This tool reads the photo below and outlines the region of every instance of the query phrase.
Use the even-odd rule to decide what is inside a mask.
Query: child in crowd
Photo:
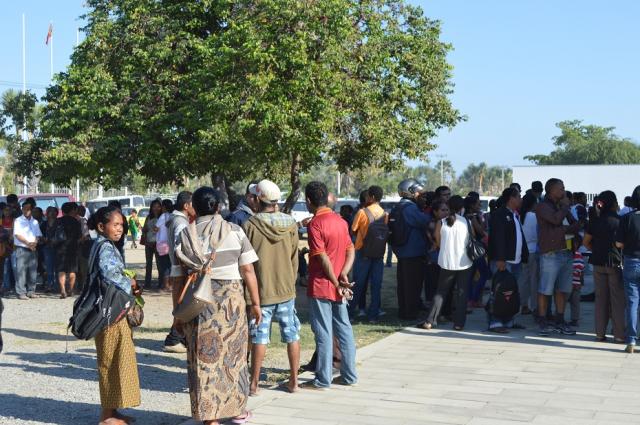
[[[137,243],[139,231],[142,226],[141,226],[137,212],[137,210],[133,209],[130,214],[129,221],[128,219],[130,233],[132,238],[132,248],[135,249],[137,248]]]
[[[121,319],[116,323],[109,326],[100,332],[95,338],[97,356],[101,409],[100,425],[122,425],[130,423],[133,419],[122,414],[117,410],[138,406],[140,402],[140,388],[135,351],[131,327],[126,319]],[[100,208],[92,219],[90,227],[98,232],[98,240],[92,249],[97,251],[97,264],[101,278],[110,285],[116,285],[119,289],[136,296],[140,295],[142,290],[136,283],[135,279],[129,278],[125,273],[125,267],[122,257],[114,244],[121,239],[123,232],[123,217],[117,208],[111,206]]]

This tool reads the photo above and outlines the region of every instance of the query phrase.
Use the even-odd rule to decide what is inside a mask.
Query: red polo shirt
[[[313,298],[337,301],[341,299],[336,288],[326,276],[323,270],[318,254],[324,253],[329,257],[335,276],[338,277],[342,270],[346,261],[346,252],[353,248],[346,221],[336,214],[329,208],[324,207],[317,210],[315,215],[308,225],[308,238],[310,253],[308,273],[309,273],[309,281],[307,295]]]

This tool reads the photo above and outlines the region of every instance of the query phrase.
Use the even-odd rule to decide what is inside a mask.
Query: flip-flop
[[[251,411],[247,411],[245,414],[232,419],[231,422],[235,424],[243,424],[249,422],[253,417],[253,413],[252,415]]]

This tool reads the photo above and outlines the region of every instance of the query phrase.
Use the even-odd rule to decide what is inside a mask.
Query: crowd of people
[[[175,314],[195,276],[204,276],[211,300],[189,321],[175,319],[165,341],[165,351],[186,352],[192,417],[209,425],[230,417],[234,423],[245,423],[253,417],[247,409],[247,398],[260,392],[260,371],[270,343],[272,322],[279,324],[281,341],[286,344],[291,376],[284,387],[292,393],[305,389],[326,391],[332,384],[349,386],[357,384],[355,339],[351,323],[356,320],[379,321],[384,316],[382,290],[384,269],[396,255],[398,317],[428,331],[451,321],[454,330],[463,331],[469,314],[479,307],[486,309],[487,330],[501,334],[524,328],[519,318],[533,314],[540,335],[574,335],[580,320],[580,301],[586,263],[593,264],[595,284],[595,333],[597,341],[607,341],[608,324],[612,324],[613,342],[624,344],[631,354],[636,346],[640,292],[640,185],[625,202],[626,210],[620,210],[615,193],[605,190],[588,206],[585,194],[567,192],[562,181],[534,182],[524,195],[515,182],[483,213],[479,193],[471,192],[462,198],[443,185],[432,192],[412,178],[398,184],[399,202],[388,212],[382,207],[383,189],[374,185],[361,194],[359,207],[343,206],[338,214],[333,211],[336,199],[322,182],[310,182],[303,193],[311,218],[299,222],[280,210],[281,190],[272,180],[251,182],[236,208],[226,218],[221,214],[222,196],[209,186],[179,193],[176,200],[153,200],[144,226],[134,213],[127,220],[116,201],[87,218],[85,208],[72,202],[43,212],[28,198],[19,206],[17,197],[11,194],[2,208],[1,250],[4,269],[3,291],[13,287],[18,300],[33,298],[39,276],[46,291],[57,290],[64,299],[78,286],[91,283],[85,276],[96,266],[102,280],[134,296],[152,285],[153,259],[158,269],[158,288],[171,292]],[[102,330],[95,338],[102,410],[101,425],[121,425],[132,421],[118,411],[141,403],[132,328],[125,319]],[[301,323],[296,308],[296,284],[306,286],[310,325],[315,337],[316,351],[307,369],[315,371],[315,379],[299,384]],[[146,268],[143,285],[126,270],[124,246],[130,231],[133,248],[139,243],[145,247]],[[308,248],[301,248],[300,235],[307,232]],[[568,305],[572,314],[567,321],[565,310]],[[334,366],[341,374],[334,380]]]
[[[443,186],[430,193],[417,181],[408,178],[399,185],[400,202],[388,216],[393,251],[398,258],[397,277],[397,292],[399,315],[402,319],[415,320],[426,310],[426,318],[418,326],[424,329],[431,329],[443,323],[452,322],[454,330],[464,330],[467,315],[478,307],[486,309],[488,330],[497,333],[509,333],[510,329],[523,329],[516,316],[534,315],[540,337],[554,334],[575,335],[581,318],[580,304],[586,264],[592,264],[595,287],[595,332],[597,341],[607,342],[608,323],[612,323],[614,343],[626,344],[626,352],[634,352],[638,333],[638,267],[640,256],[640,185],[625,201],[625,209],[620,209],[615,193],[605,190],[588,205],[586,194],[566,191],[562,180],[551,179],[544,184],[535,181],[522,197],[521,187],[516,183],[505,189],[498,199],[491,202],[489,213],[481,212],[479,194],[471,191],[465,198],[451,195],[451,190]],[[482,296],[490,276],[492,281],[487,298]],[[571,312],[568,318],[565,311],[568,306]]]

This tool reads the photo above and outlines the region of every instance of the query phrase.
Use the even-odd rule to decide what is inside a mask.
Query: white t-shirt
[[[42,236],[38,221],[32,218],[27,219],[24,215],[22,215],[14,220],[14,245],[20,247],[27,248],[27,245],[18,239],[16,236],[20,235],[30,243],[36,242],[37,238]]]
[[[524,223],[522,227],[529,252],[530,253],[536,253],[538,249],[538,232],[537,217],[534,212],[530,211],[526,215]]]
[[[161,242],[168,243],[168,229],[166,225],[168,219],[170,215],[169,213],[163,213],[161,215],[156,223],[156,227],[159,229],[157,233],[156,239],[156,243]]]
[[[522,260],[522,245],[523,247],[522,227],[520,221],[516,213],[513,213],[514,219],[516,235],[516,245],[515,256],[513,261],[508,261],[508,263],[513,264],[520,264]]]
[[[438,258],[438,265],[443,269],[452,271],[465,270],[472,266],[472,262],[468,256],[466,250],[470,236],[466,219],[460,215],[456,215],[456,219],[454,223],[450,228],[444,218],[441,223],[440,240],[440,248]]]

